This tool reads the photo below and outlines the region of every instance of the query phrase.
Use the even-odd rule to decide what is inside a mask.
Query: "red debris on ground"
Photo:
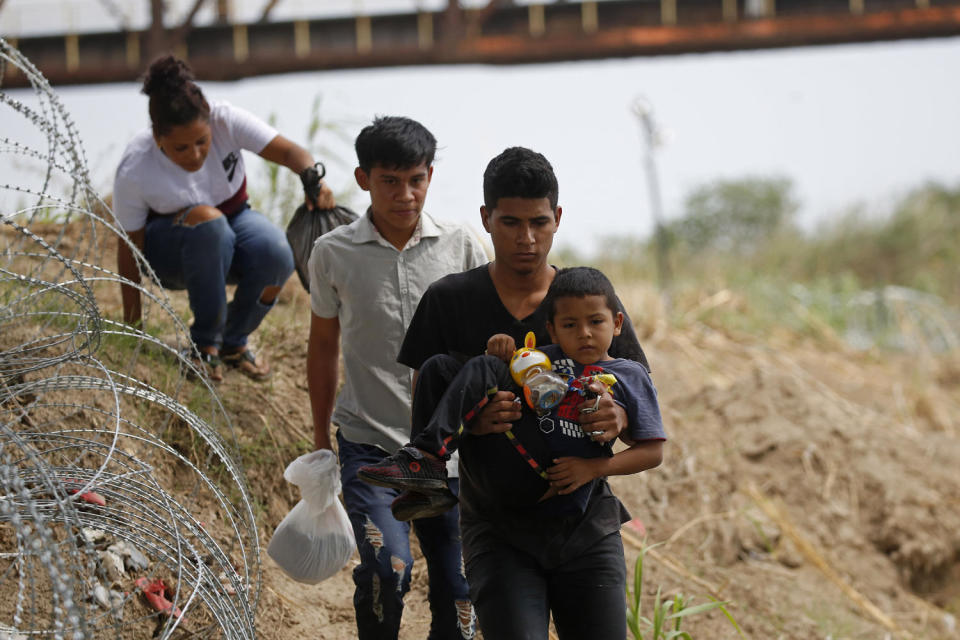
[[[161,578],[151,581],[146,578],[138,578],[135,582],[136,586],[140,588],[148,602],[154,609],[160,612],[169,614],[173,611],[172,615],[175,617],[180,617],[182,611],[178,608],[174,609],[172,603],[166,597],[166,586]]]
[[[80,499],[91,504],[102,506],[106,506],[106,501],[103,496],[93,491],[89,491],[79,495]],[[69,494],[73,495],[78,493],[79,489],[75,488],[67,489]],[[75,480],[71,481],[79,484],[79,480]]]

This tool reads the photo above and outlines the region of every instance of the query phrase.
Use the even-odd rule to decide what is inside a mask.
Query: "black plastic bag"
[[[309,277],[308,263],[313,246],[317,238],[339,226],[349,224],[358,218],[358,214],[347,208],[339,205],[332,209],[316,209],[312,211],[308,210],[305,204],[300,204],[286,228],[286,236],[293,252],[297,274],[304,288],[309,292]]]

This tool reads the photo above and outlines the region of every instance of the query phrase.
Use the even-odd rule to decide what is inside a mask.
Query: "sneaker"
[[[403,491],[391,504],[391,510],[395,519],[399,521],[409,521],[424,518],[429,518],[441,515],[458,504],[458,499],[448,488],[445,492],[429,494],[411,491]]]
[[[370,484],[389,488],[425,491],[441,491],[447,488],[446,464],[443,460],[429,458],[416,448],[407,446],[400,449],[396,454],[387,457],[378,463],[360,467],[357,474],[360,479]]]

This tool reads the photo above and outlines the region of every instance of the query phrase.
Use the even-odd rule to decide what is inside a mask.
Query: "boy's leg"
[[[381,460],[386,454],[376,447],[347,441],[338,432],[337,437],[344,502],[355,534],[361,563],[353,571],[355,586],[354,603],[359,640],[380,640],[386,638],[397,638],[403,609],[403,598],[409,589],[413,559],[409,547],[409,525],[393,518],[389,506],[398,491],[373,486],[359,480],[356,474],[358,467]]]
[[[413,524],[427,564],[429,584],[428,596],[432,615],[431,628],[427,640],[468,640],[474,637],[476,623],[461,560],[461,543],[459,529],[459,509],[454,507],[442,515],[415,520]],[[459,480],[452,477],[449,481],[451,492],[458,494]]]
[[[247,208],[229,218],[229,223],[236,236],[236,246],[228,277],[230,282],[238,284],[233,298],[228,305],[223,337],[223,349],[225,353],[241,351],[246,345],[248,335],[256,329],[273,306],[280,289],[294,271],[294,262],[291,248],[282,230],[257,211]]]
[[[619,532],[613,532],[549,572],[549,600],[559,638],[563,640],[575,640],[583,638],[625,638],[627,633],[624,599],[626,580],[626,570],[622,542]]]
[[[412,402],[411,443],[425,429],[433,416],[434,411],[452,381],[463,366],[462,362],[446,354],[438,354],[426,360],[418,371],[416,387]]]
[[[480,628],[485,638],[501,640],[547,640],[550,612],[547,602],[547,585],[544,571],[535,558],[499,540],[493,544],[483,544],[486,550],[469,559],[466,564],[466,573],[472,600],[477,613]],[[589,633],[581,638],[613,638],[599,633]]]
[[[439,399],[435,400],[434,409],[426,425],[411,441],[412,446],[446,459],[456,447],[465,425],[471,421],[499,389],[514,389],[507,364],[494,356],[483,355],[472,358],[459,370]],[[417,396],[420,391],[418,382]]]
[[[221,347],[227,308],[225,287],[234,249],[235,235],[223,215],[211,215],[211,219],[191,225],[186,223],[190,210],[171,215],[157,216],[149,221],[145,229],[144,255],[164,287],[171,289],[186,289],[194,318],[190,331],[194,344],[199,347]],[[212,207],[202,207],[216,214]]]
[[[421,431],[409,446],[403,448],[393,455],[376,464],[362,466],[358,471],[360,478],[369,483],[383,487],[421,491],[443,491],[446,487],[446,470],[444,462],[456,448],[463,429],[461,425],[469,421],[497,391],[498,386],[510,383],[509,370],[504,362],[492,356],[478,356],[468,361],[458,372],[440,398],[426,429]]]

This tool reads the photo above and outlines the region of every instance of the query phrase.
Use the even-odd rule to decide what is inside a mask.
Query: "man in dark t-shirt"
[[[484,204],[481,208],[481,220],[494,246],[495,260],[488,265],[445,277],[431,285],[422,298],[407,331],[397,360],[415,370],[412,427],[413,436],[425,427],[444,391],[466,359],[484,353],[489,338],[496,333],[507,333],[520,345],[527,331],[534,331],[538,345],[551,343],[546,327],[547,309],[541,304],[557,271],[547,260],[563,212],[558,205],[558,185],[551,165],[541,154],[514,146],[490,161],[484,175]],[[526,465],[503,434],[522,416],[513,392],[499,390],[471,422],[470,434],[460,443],[460,491],[461,523],[471,521],[470,534],[463,538],[463,551],[472,594],[492,607],[513,606],[498,593],[497,583],[488,576],[470,576],[471,558],[501,548],[509,534],[509,544],[548,572],[590,547],[602,552],[607,541],[616,536],[628,515],[605,481],[598,482],[582,517],[568,518],[531,529],[510,521],[509,515],[483,513],[470,493],[487,484],[484,476],[505,472],[504,465]],[[627,426],[627,414],[598,383],[595,392],[601,395],[595,412],[582,415],[583,430],[603,432],[595,439],[601,443],[616,439]],[[610,356],[647,363],[632,326],[624,312],[624,329],[610,347]],[[434,512],[428,496],[403,493],[393,506],[428,515]],[[484,617],[477,607],[484,633],[498,638],[498,628],[484,628]],[[496,625],[497,614],[486,615],[488,623]],[[530,601],[523,610],[530,611],[538,604]]]
[[[522,345],[527,332],[534,332],[537,346],[552,343],[546,329],[546,308],[539,303],[530,314],[518,320],[504,305],[491,275],[494,262],[462,273],[447,275],[431,285],[420,301],[407,332],[397,361],[419,371],[426,359],[443,352],[458,359],[466,359],[484,353],[489,338],[496,333],[504,333],[514,338],[516,344]],[[619,336],[615,337],[610,351],[611,357],[640,361],[649,371],[649,366],[632,325],[627,318]],[[620,312],[626,313],[622,304],[618,301]],[[547,264],[550,271],[555,273],[556,269]]]

